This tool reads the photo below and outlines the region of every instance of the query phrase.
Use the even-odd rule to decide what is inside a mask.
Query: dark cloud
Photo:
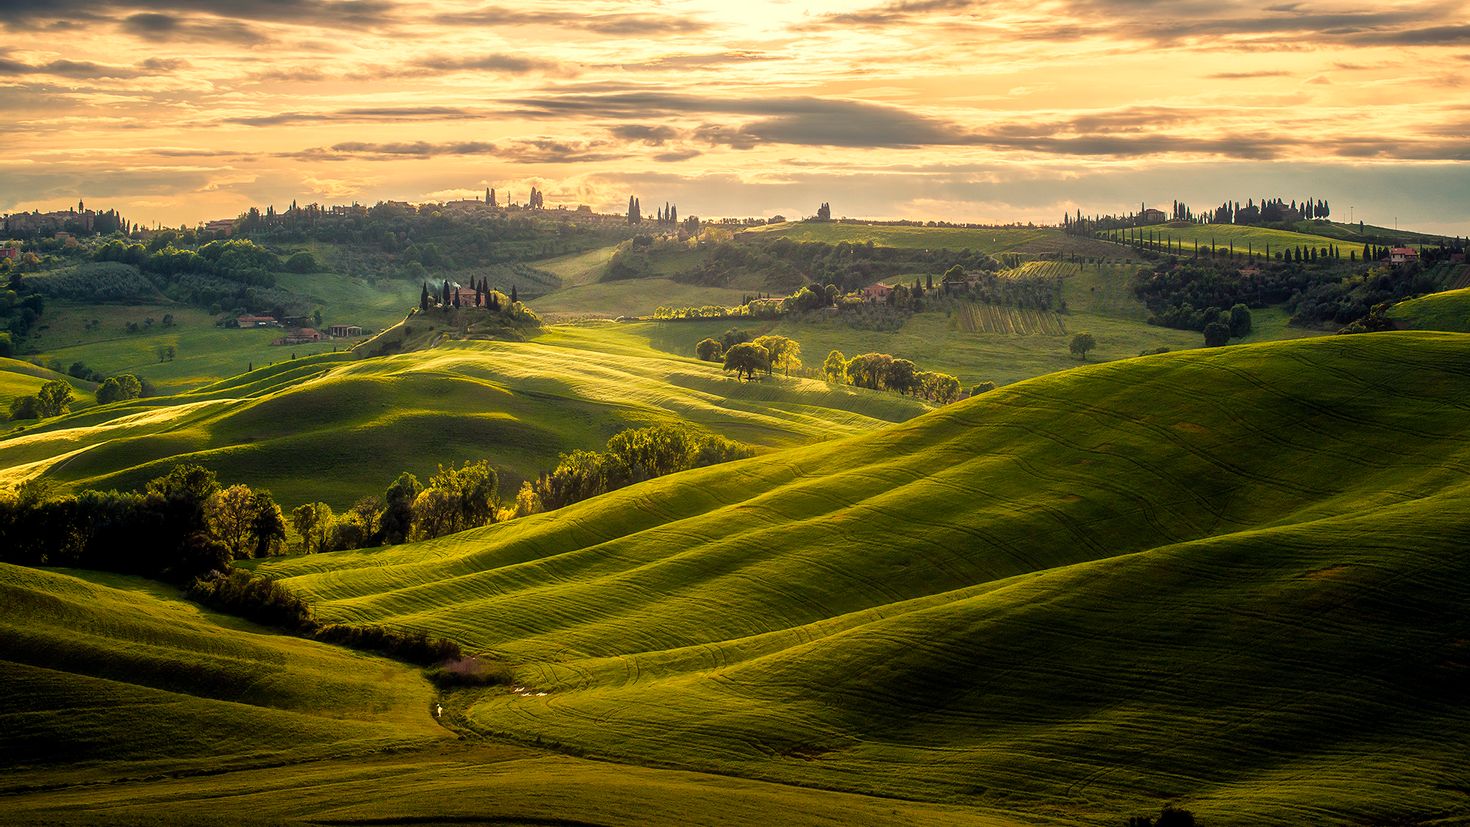
[[[202,14],[225,20],[236,19],[300,25],[361,28],[379,24],[393,13],[396,5],[388,0],[119,0],[101,4],[87,0],[0,0],[0,22],[8,24],[48,21],[93,21],[109,19],[108,14],[126,18],[148,13],[169,16]]]
[[[252,27],[237,21],[187,17],[154,12],[132,14],[119,22],[122,30],[142,39],[159,42],[166,41],[191,41],[224,42],[246,45],[258,45],[268,42],[269,38]]]
[[[903,2],[895,2],[861,11],[837,13],[822,17],[810,27],[814,28],[841,27],[884,27],[911,23],[938,14],[949,14],[968,11],[982,4],[973,0],[907,0]]]
[[[671,55],[632,63],[618,64],[621,68],[631,71],[651,71],[700,69],[765,61],[776,59],[774,55],[764,52],[746,50],[714,53]]]
[[[540,25],[561,28],[582,30],[599,34],[630,36],[644,35],[657,36],[699,33],[709,28],[709,24],[704,21],[674,14],[605,13],[595,14],[573,11],[533,11],[496,6],[487,6],[474,11],[442,14],[434,18],[436,22],[449,25],[487,27]]]
[[[568,71],[565,66],[554,61],[522,56],[505,54],[491,54],[471,57],[441,56],[423,58],[412,62],[408,71],[416,73],[422,70],[430,70],[438,72],[491,72],[513,74],[523,74],[535,72],[561,72]]]
[[[1222,80],[1285,77],[1291,76],[1290,72],[1279,70],[1263,70],[1258,71],[1220,72],[1203,76],[1207,79]]]
[[[0,56],[0,75],[49,75],[79,79],[121,79],[137,77],[144,73],[132,67],[107,66],[85,61],[57,60],[42,64],[30,64]]]
[[[1348,41],[1362,45],[1414,46],[1458,46],[1470,43],[1470,25],[1461,24],[1407,29],[1393,32],[1367,32],[1354,34]]]
[[[627,124],[612,127],[609,131],[616,137],[629,141],[639,141],[651,146],[659,146],[680,135],[679,130],[667,125],[649,125]]]
[[[411,158],[425,159],[441,156],[484,155],[496,153],[496,145],[483,142],[458,142],[436,143],[419,141],[390,143],[347,142],[285,154],[284,157],[315,160],[340,160],[364,158],[368,159],[389,160]]]
[[[387,123],[417,121],[442,121],[484,117],[486,114],[456,107],[426,106],[422,107],[363,107],[324,112],[290,112],[253,116],[240,116],[223,119],[224,123],[263,127],[293,124],[339,122],[374,123]]]

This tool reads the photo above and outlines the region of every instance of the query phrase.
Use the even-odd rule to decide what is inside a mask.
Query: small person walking
[[[443,708],[440,703],[436,702],[434,709],[434,714],[437,720],[442,717],[442,712]]]

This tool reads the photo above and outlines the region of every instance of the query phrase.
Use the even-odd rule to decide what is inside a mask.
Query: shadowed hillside
[[[601,755],[1102,823],[1176,799],[1217,823],[1425,819],[1466,814],[1464,752],[1470,742],[1470,719],[1456,689],[1470,673],[1470,576],[1460,539],[1470,534],[1470,348],[1464,335],[1396,333],[1217,349],[1119,362],[1024,382],[876,433],[652,481],[545,515],[412,546],[271,562],[260,567],[312,600],[323,617],[429,629],[510,658],[532,693],[460,692],[450,706],[478,730],[559,743]]]

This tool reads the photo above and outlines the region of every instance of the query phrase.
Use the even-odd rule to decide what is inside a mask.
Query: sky
[[[489,3],[453,0],[0,0],[0,212],[62,209],[82,199],[145,224],[182,225],[238,215],[250,206],[481,198],[487,186],[522,203],[535,185],[548,204],[620,212],[634,194],[647,212],[672,200],[684,215],[801,217],[829,201],[834,217],[1056,223],[1064,212],[1113,213],[1184,200],[1196,208],[1265,197],[1328,199],[1335,218],[1446,233],[1470,233],[1470,2],[1155,0],[908,0],[890,3],[678,0]]]

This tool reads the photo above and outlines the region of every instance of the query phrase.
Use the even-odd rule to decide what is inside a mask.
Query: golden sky
[[[585,204],[615,212],[635,193],[647,210],[674,200],[686,216],[809,215],[825,200],[837,216],[1055,222],[1064,211],[1113,212],[1182,198],[1197,207],[1266,196],[1327,198],[1338,217],[1465,234],[1470,230],[1470,2],[1239,2],[1235,0],[910,0],[895,3],[669,0],[662,2],[420,2],[409,0],[0,0],[0,117],[5,124],[0,166],[0,211],[61,208],[82,198],[141,222],[175,224],[232,216],[252,205],[478,197],[490,186],[523,202],[532,185],[544,190],[548,206]]]

